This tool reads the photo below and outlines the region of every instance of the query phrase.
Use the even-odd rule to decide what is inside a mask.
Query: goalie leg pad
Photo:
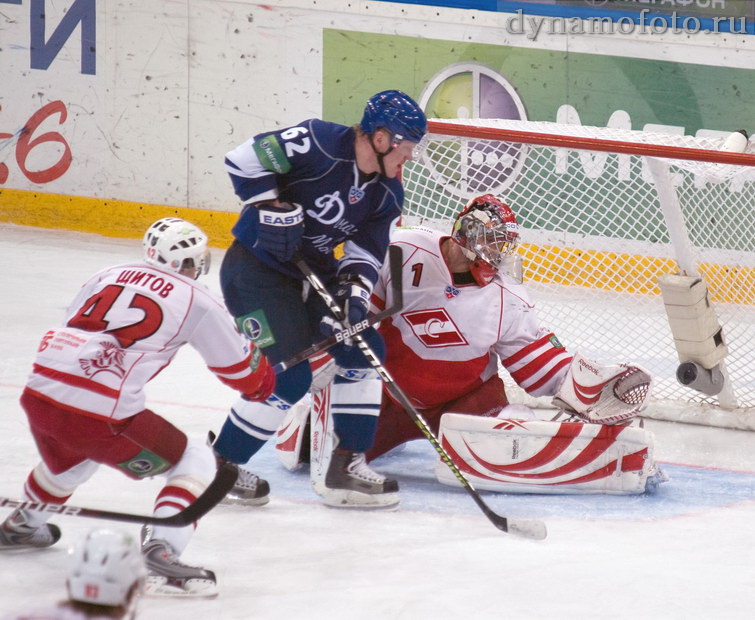
[[[330,404],[331,392],[330,386],[313,394],[310,418],[310,475],[313,488],[317,489],[318,485],[324,486],[325,476],[329,466],[332,452],[336,445],[336,441],[333,431],[333,424],[330,412]]]
[[[322,353],[310,359],[309,362],[312,373],[312,381],[310,387],[310,391],[315,392],[323,389],[330,384],[337,372],[338,368],[333,357],[326,353]]]
[[[275,453],[282,465],[289,471],[296,471],[303,465],[302,450],[312,407],[312,399],[311,395],[307,395],[287,412],[276,433]]]
[[[568,422],[488,418],[449,413],[441,417],[440,442],[463,473],[479,489],[510,493],[578,494],[637,494],[645,492],[648,477],[656,473],[653,454],[653,436],[648,430],[637,427]],[[446,465],[439,461],[436,466],[437,479],[444,484],[459,485]]]

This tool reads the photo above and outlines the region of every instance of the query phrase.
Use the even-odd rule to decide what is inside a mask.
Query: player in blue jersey
[[[356,324],[368,315],[370,294],[387,251],[390,231],[401,214],[404,195],[399,172],[426,131],[425,115],[413,99],[398,90],[380,92],[368,100],[361,122],[352,128],[312,118],[290,128],[256,135],[228,153],[224,164],[244,208],[232,231],[235,238],[221,265],[221,284],[226,303],[244,334],[262,348],[272,364],[286,360],[322,337],[336,326],[321,298],[307,286],[295,262],[302,258],[329,288],[342,306],[350,324]],[[357,382],[373,372],[357,347],[338,346],[331,352],[338,367],[330,398],[337,442],[326,481],[330,504],[392,505],[398,502],[398,484],[369,469],[364,458],[378,420],[380,393],[372,394]],[[278,375],[274,393],[265,403],[238,400],[213,445],[218,455],[236,463],[246,463],[276,431],[284,413],[307,393],[313,378],[309,363],[303,362]],[[269,489],[266,482],[246,471],[229,497],[241,503],[265,503]],[[373,329],[363,333],[378,355],[383,350],[382,341]],[[333,249],[343,242],[343,256],[336,260]]]

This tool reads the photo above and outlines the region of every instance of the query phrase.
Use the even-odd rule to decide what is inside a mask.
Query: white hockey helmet
[[[197,268],[197,275],[209,272],[210,262],[210,255],[208,249],[208,237],[203,231],[193,224],[182,219],[176,218],[162,218],[151,225],[147,230],[143,239],[144,261],[153,266],[171,271],[178,272],[187,268]]]
[[[453,226],[452,239],[460,245],[466,257],[472,262],[471,273],[480,287],[490,283],[506,258],[515,252],[519,242],[519,227],[514,214],[510,207],[490,193],[472,199],[457,216]]]
[[[90,531],[84,540],[71,551],[71,563],[67,583],[69,598],[74,601],[89,603],[106,606],[128,606],[141,590],[146,576],[146,569],[139,545],[134,537],[122,532],[103,528]]]

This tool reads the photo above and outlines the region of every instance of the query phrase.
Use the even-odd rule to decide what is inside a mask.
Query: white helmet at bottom
[[[176,218],[162,218],[151,225],[147,230],[143,239],[144,261],[152,266],[176,272],[189,268],[197,268],[197,277],[200,273],[205,274],[209,271],[210,263],[210,255],[208,249],[208,237],[203,231],[193,224],[182,219]]]
[[[69,597],[72,601],[82,602],[106,606],[128,606],[132,600],[141,590],[146,574],[145,564],[138,544],[135,538],[125,533],[103,528],[90,531],[84,540],[72,550],[71,564],[67,582]]]

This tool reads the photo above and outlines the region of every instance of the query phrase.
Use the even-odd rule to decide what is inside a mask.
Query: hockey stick
[[[289,359],[274,365],[273,370],[277,375],[291,367],[306,360],[323,351],[361,332],[401,310],[403,303],[402,270],[403,252],[398,246],[389,246],[388,252],[391,281],[391,288],[393,300],[393,305],[378,313],[372,315],[355,325],[334,333],[333,335],[303,350]]]
[[[235,483],[238,476],[238,468],[235,464],[225,461],[218,466],[215,477],[201,495],[190,505],[176,514],[166,517],[158,517],[79,507],[67,505],[53,504],[0,497],[0,507],[5,507],[51,513],[64,516],[74,516],[173,527],[181,527],[190,525],[200,519],[219,503],[231,489]]]
[[[443,462],[449,467],[454,475],[485,515],[499,530],[531,539],[542,540],[547,536],[546,526],[542,521],[506,517],[496,514],[481,497],[471,483],[460,470],[440,443],[423,417],[396,383],[367,343],[359,333],[352,337],[359,348],[379,375],[391,395],[402,405],[414,422],[433,446]],[[321,296],[334,316],[340,321],[344,320],[344,313],[316,275],[303,260],[297,260],[296,264],[313,287]]]

